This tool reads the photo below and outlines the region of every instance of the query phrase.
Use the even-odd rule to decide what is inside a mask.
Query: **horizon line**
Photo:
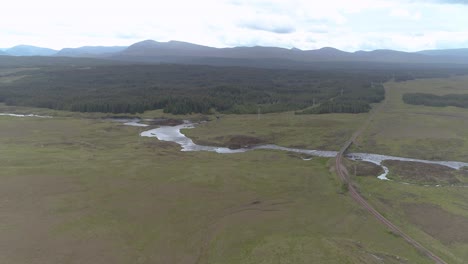
[[[395,51],[409,53],[415,53],[427,51],[438,50],[459,50],[468,49],[468,47],[446,48],[441,48],[427,49],[412,51],[407,51],[395,49],[386,48],[370,49],[362,49],[351,51],[347,51],[343,50],[333,47],[329,46],[325,46],[320,48],[312,49],[302,49],[295,47],[268,46],[258,45],[250,45],[228,46],[220,47],[212,46],[179,40],[159,41],[151,39],[146,39],[144,40],[135,42],[129,45],[87,45],[75,47],[63,47],[59,49],[52,48],[44,46],[38,46],[30,44],[18,44],[11,47],[5,48],[0,48],[0,51],[7,51],[7,50],[22,46],[29,47],[48,49],[58,52],[64,49],[75,49],[87,47],[129,47],[135,44],[147,41],[153,41],[159,43],[165,43],[176,42],[202,46],[210,48],[219,49],[242,48],[252,48],[256,47],[271,48],[275,48],[288,50],[315,51],[325,49],[332,49],[343,52],[347,53],[366,52],[387,50],[388,51]]]

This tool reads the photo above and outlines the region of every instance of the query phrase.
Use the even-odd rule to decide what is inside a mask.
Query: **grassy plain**
[[[431,263],[400,239],[393,235],[360,208],[346,195],[341,194],[340,184],[330,168],[328,159],[315,158],[310,161],[304,161],[298,157],[277,151],[255,151],[239,154],[226,155],[202,152],[180,152],[178,145],[137,136],[141,128],[129,127],[103,120],[58,116],[51,119],[0,117],[0,263],[257,263]],[[314,123],[314,118],[290,116],[294,122]],[[303,144],[291,137],[289,142],[313,146],[313,140]],[[275,122],[282,122],[273,114]]]
[[[382,213],[418,241],[438,254],[448,263],[467,263],[468,256],[468,189],[459,185],[466,185],[466,172],[456,172],[449,169],[430,165],[413,163],[387,162],[390,169],[389,177],[395,180],[383,183],[375,179],[355,176],[354,180],[364,196]],[[445,79],[426,79],[398,83],[392,82],[386,84],[387,102],[358,140],[351,151],[357,151],[426,159],[468,161],[468,110],[454,107],[432,107],[408,105],[403,103],[401,96],[407,92],[418,92],[438,94],[468,93],[468,76],[458,76]],[[449,186],[455,181],[459,181],[456,188]],[[414,183],[404,185],[400,180]],[[443,185],[435,188],[435,183]]]
[[[364,197],[372,203],[380,212],[394,223],[402,228],[405,232],[440,256],[448,263],[465,263],[468,259],[468,232],[466,232],[468,225],[468,192],[466,188],[460,187],[438,187],[398,183],[389,181],[384,184],[375,179],[360,177],[355,178],[355,179]]]
[[[131,127],[103,120],[104,114],[86,114],[0,105],[0,112],[32,113],[55,116],[51,119],[0,117],[0,263],[314,263],[431,263],[427,259],[385,228],[344,193],[328,159],[315,158],[304,162],[299,156],[277,151],[257,151],[226,155],[203,152],[180,152],[179,145],[137,136],[143,128]],[[442,87],[446,93],[464,92],[467,77],[455,77],[447,80],[436,79],[387,84],[387,103],[358,141],[353,150],[420,158],[442,158],[448,160],[468,160],[466,151],[468,110],[404,105],[400,96],[405,92],[439,92]],[[468,193],[466,188],[418,186],[378,180],[372,177],[355,177],[355,181],[363,195],[385,215],[423,244],[440,255],[449,263],[467,263],[468,254]],[[200,143],[226,145],[233,137],[246,136],[284,146],[314,149],[337,150],[366,119],[369,114],[296,115],[290,113],[251,115],[226,115],[184,132]],[[150,118],[165,116],[161,111],[151,111],[140,116]],[[364,165],[357,174],[367,175],[376,168]],[[198,116],[177,116],[177,118],[203,119]]]

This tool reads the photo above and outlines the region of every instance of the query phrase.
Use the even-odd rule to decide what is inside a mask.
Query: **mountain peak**
[[[135,43],[131,45],[130,46],[130,47],[135,46],[142,47],[149,46],[147,47],[151,46],[154,46],[159,44],[161,43],[153,40],[145,40],[143,41],[142,41]]]
[[[331,47],[323,47],[318,50],[325,51],[341,51],[341,50]]]

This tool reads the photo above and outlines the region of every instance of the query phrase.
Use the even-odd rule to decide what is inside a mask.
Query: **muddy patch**
[[[407,161],[390,160],[386,160],[381,163],[389,168],[391,172],[390,177],[396,179],[406,182],[414,183],[427,184],[459,184],[460,182],[456,175],[459,174],[459,171],[449,167],[441,165]]]
[[[468,243],[468,225],[468,218],[448,212],[437,206],[430,204],[407,204],[402,207],[410,222],[421,228],[425,232],[447,245],[457,243]]]

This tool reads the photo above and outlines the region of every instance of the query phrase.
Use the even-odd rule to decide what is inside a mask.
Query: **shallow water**
[[[125,122],[124,125],[139,127],[147,127],[150,125],[139,123],[140,122],[131,121],[129,122]]]
[[[109,118],[105,120],[108,120],[117,122],[122,123],[125,125],[139,127],[148,127],[149,125],[141,123],[140,123],[142,120],[138,118]]]
[[[205,146],[195,144],[192,140],[180,132],[181,129],[185,129],[194,128],[193,124],[186,123],[176,126],[162,126],[158,128],[142,132],[140,135],[144,137],[155,137],[162,141],[174,142],[178,144],[182,147],[182,151],[209,151],[213,152],[226,154],[233,153],[239,153],[244,152],[251,149],[231,149],[223,147]]]

